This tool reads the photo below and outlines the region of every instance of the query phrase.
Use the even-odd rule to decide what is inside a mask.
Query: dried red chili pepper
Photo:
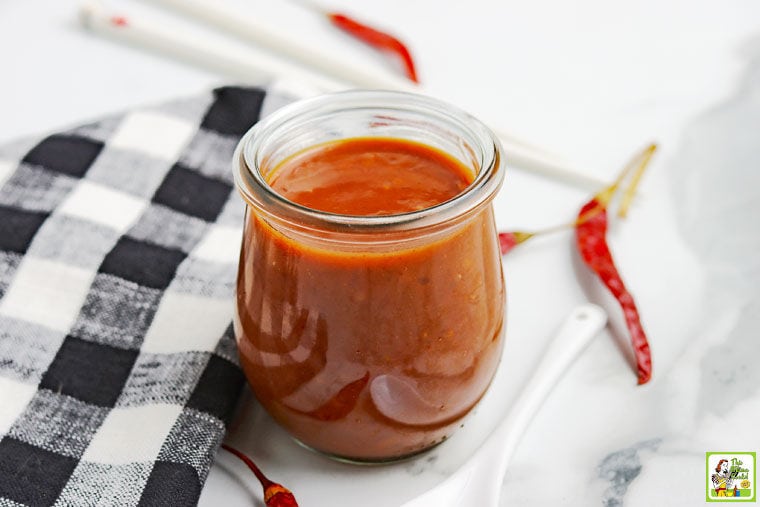
[[[626,288],[615,265],[606,241],[607,219],[607,214],[605,210],[576,228],[577,244],[583,260],[597,275],[618,301],[623,311],[634,349],[637,364],[639,384],[645,384],[651,377],[652,369],[650,348],[645,333],[641,324],[637,308],[632,297]],[[581,210],[582,212],[598,205],[597,198],[593,198]]]
[[[246,464],[260,482],[264,490],[264,498],[266,507],[298,507],[298,504],[292,492],[278,483],[274,483],[265,476],[254,462],[246,455],[240,451],[226,444],[222,444],[221,447],[234,455]]]
[[[381,51],[389,52],[397,56],[403,64],[407,77],[415,83],[419,82],[411,53],[404,43],[395,37],[387,33],[360,22],[342,13],[328,11],[318,4],[311,0],[294,0],[301,6],[315,12],[326,16],[333,25],[355,38]]]
[[[576,234],[577,246],[582,258],[617,300],[622,309],[633,347],[637,365],[638,383],[643,384],[650,380],[652,373],[652,363],[650,347],[639,317],[638,310],[633,298],[627,289],[614,263],[612,255],[606,240],[608,222],[607,207],[623,179],[633,166],[628,166],[615,183],[599,192],[580,209],[579,217],[587,217],[576,226]],[[626,193],[626,197],[632,196],[640,177],[656,148],[653,144],[642,155],[631,185]],[[622,204],[627,207],[630,197]]]
[[[607,207],[623,181],[634,167],[636,168],[624,195],[618,213],[619,217],[625,217],[643,173],[656,149],[656,145],[650,145],[646,150],[635,158],[621,173],[615,182],[599,192],[581,208],[575,221],[535,232],[512,231],[499,233],[499,242],[502,255],[508,253],[516,246],[537,235],[553,232],[570,227],[575,227],[578,248],[584,261],[596,274],[621,305],[632,342],[636,358],[639,384],[643,384],[650,380],[652,371],[651,351],[633,298],[627,290],[617,269],[606,241],[607,221]]]
[[[326,13],[332,24],[354,37],[379,50],[390,52],[400,58],[403,64],[407,77],[415,83],[419,82],[413,58],[405,44],[395,37],[387,33],[381,31],[359,22],[343,14],[337,13]]]

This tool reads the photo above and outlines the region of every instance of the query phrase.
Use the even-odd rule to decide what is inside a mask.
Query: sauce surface
[[[235,327],[243,370],[258,400],[277,421],[303,443],[318,450],[348,459],[374,461],[398,458],[427,449],[448,436],[484,394],[498,365],[502,343],[505,296],[494,216],[490,205],[432,238],[424,237],[412,247],[405,244],[370,250],[358,240],[349,250],[333,249],[260,216],[251,206],[247,208],[237,284]],[[458,195],[472,177],[464,166],[435,149],[401,140],[351,139],[309,149],[272,170],[271,186],[296,203],[326,211],[360,214],[399,213],[437,204]],[[304,168],[318,167],[310,174]]]
[[[471,172],[454,158],[428,145],[394,138],[355,138],[309,148],[287,159],[275,169],[268,182],[278,193],[294,202],[313,209],[339,214],[364,216],[397,214],[424,209],[446,201],[461,193],[473,179]]]

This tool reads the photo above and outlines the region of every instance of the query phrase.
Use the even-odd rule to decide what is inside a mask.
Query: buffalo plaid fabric
[[[242,200],[234,193],[230,164],[233,149],[243,133],[265,113],[288,99],[258,88],[225,87],[203,96],[113,116],[42,138],[0,147],[0,506],[100,506],[195,505],[243,384],[230,325],[234,282],[243,214]]]

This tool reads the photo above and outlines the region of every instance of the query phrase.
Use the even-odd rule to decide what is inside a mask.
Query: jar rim
[[[409,230],[433,226],[476,211],[491,202],[503,182],[504,166],[500,141],[492,131],[469,113],[437,99],[415,93],[379,90],[349,90],[322,95],[297,101],[283,107],[261,120],[245,133],[238,144],[233,157],[233,172],[237,188],[247,203],[271,216],[301,225],[355,232],[386,230]],[[305,115],[316,117],[324,114],[357,109],[419,113],[452,124],[468,134],[479,157],[479,168],[473,181],[461,192],[447,201],[423,209],[396,214],[367,216],[338,214],[307,207],[289,200],[271,187],[261,172],[262,162],[261,148],[271,134],[290,122],[297,121]]]

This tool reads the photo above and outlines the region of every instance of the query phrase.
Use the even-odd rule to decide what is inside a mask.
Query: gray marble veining
[[[642,467],[640,456],[643,451],[657,451],[662,439],[652,439],[636,443],[631,447],[616,451],[604,458],[599,466],[599,477],[609,482],[609,486],[604,492],[601,504],[605,507],[618,507],[623,505],[623,498],[631,482],[640,474]]]
[[[734,94],[726,100],[698,117],[684,130],[682,150],[673,168],[671,181],[674,198],[677,203],[682,234],[706,268],[708,291],[703,322],[729,312],[736,312],[731,331],[721,342],[708,348],[701,361],[702,374],[699,398],[698,413],[722,414],[726,407],[757,393],[760,388],[760,372],[755,366],[760,354],[760,344],[756,331],[760,325],[760,256],[760,178],[760,36],[747,44],[743,52],[749,56],[748,64]]]

